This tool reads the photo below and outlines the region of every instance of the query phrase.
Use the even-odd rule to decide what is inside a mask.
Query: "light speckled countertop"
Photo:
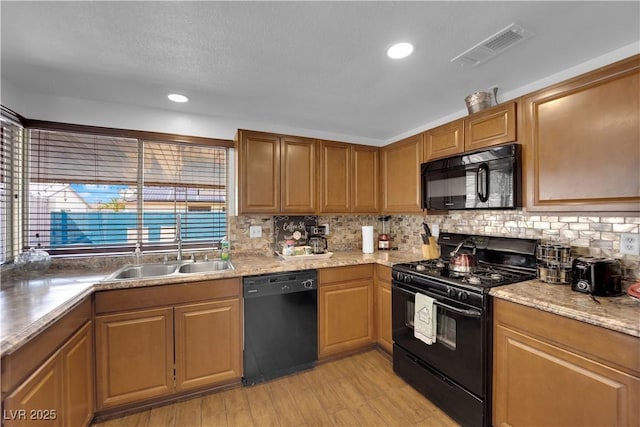
[[[235,256],[231,259],[235,270],[202,274],[176,274],[168,276],[145,279],[103,281],[116,269],[104,270],[51,270],[41,277],[35,278],[11,278],[9,274],[2,278],[0,289],[0,354],[10,354],[20,347],[82,301],[87,296],[96,291],[150,286],[244,276],[295,270],[312,269],[374,263],[390,266],[397,263],[412,261],[422,258],[420,254],[394,251],[370,254],[354,251],[352,252],[335,252],[331,258],[311,260],[307,259],[284,261],[277,257],[257,256]]]
[[[44,277],[16,279],[3,276],[0,290],[0,354],[11,354],[95,291],[160,285],[174,283],[180,283],[296,270],[334,267],[373,263],[391,266],[397,263],[413,261],[421,258],[420,254],[391,251],[368,254],[354,252],[337,252],[329,259],[283,261],[276,257],[256,256],[233,256],[234,270],[207,274],[176,275],[140,280],[103,281],[116,269],[83,270],[50,270]],[[571,291],[568,286],[551,285],[534,280],[495,288],[490,291],[493,296],[622,332],[640,338],[640,302],[626,296],[615,298],[599,298],[601,305],[596,304],[586,295]]]
[[[594,302],[588,294],[572,291],[569,285],[557,285],[545,283],[538,280],[531,280],[523,282],[492,288],[489,294],[495,297],[581,321],[634,336],[640,338],[640,301],[626,295],[615,297],[595,297],[600,303]]]

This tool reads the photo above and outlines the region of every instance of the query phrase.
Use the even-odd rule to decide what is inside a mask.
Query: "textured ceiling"
[[[175,110],[245,122],[259,122],[385,141],[465,108],[463,99],[468,94],[497,85],[502,94],[640,40],[640,2],[274,2],[1,2],[1,78],[28,93],[92,100],[157,109]],[[450,59],[512,23],[518,23],[536,36],[474,69],[451,63]],[[384,53],[389,45],[400,40],[414,43],[414,55],[399,61],[390,60]],[[168,92],[184,93],[192,99],[188,104],[174,105],[165,99]],[[213,135],[227,139],[232,135]]]

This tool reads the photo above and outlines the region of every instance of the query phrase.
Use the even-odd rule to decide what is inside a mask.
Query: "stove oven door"
[[[482,399],[485,393],[483,386],[486,374],[486,362],[483,350],[483,323],[481,309],[465,305],[455,300],[394,281],[392,289],[392,322],[394,342],[405,350]],[[413,321],[415,296],[416,292],[420,292],[436,300],[437,312],[437,331],[436,342],[431,346],[414,337]]]

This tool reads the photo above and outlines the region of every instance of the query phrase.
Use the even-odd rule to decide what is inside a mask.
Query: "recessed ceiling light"
[[[189,101],[188,97],[185,96],[180,94],[169,94],[168,97],[168,99],[174,102],[180,103],[184,103]]]
[[[404,58],[410,55],[413,51],[413,45],[409,43],[405,42],[401,42],[393,45],[387,50],[387,54],[390,58],[395,59],[399,59]]]

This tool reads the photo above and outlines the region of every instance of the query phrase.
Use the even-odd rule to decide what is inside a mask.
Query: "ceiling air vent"
[[[469,65],[473,67],[485,62],[521,42],[533,36],[533,33],[516,24],[511,24],[505,28],[452,59],[451,62],[457,62],[463,65]]]

